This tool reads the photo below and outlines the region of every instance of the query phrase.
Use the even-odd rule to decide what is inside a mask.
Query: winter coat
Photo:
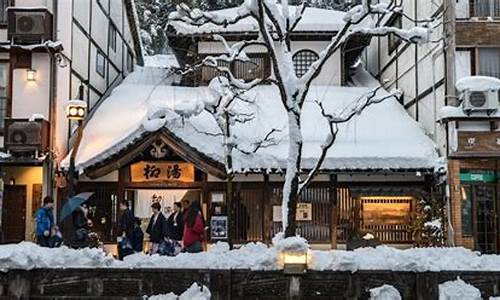
[[[166,222],[167,228],[167,234],[170,239],[178,241],[181,241],[183,237],[184,226],[184,222],[183,215],[180,211],[177,215],[173,213],[169,216]]]
[[[134,229],[135,225],[135,217],[132,211],[128,208],[124,210],[120,218],[119,222],[118,235],[120,235],[121,236],[124,232],[126,237],[129,237]]]
[[[141,252],[143,249],[144,234],[140,226],[136,225],[129,236],[128,237],[129,242],[135,252]]]
[[[44,207],[42,207],[36,211],[36,236],[44,236],[44,232],[47,231],[51,232],[50,231],[51,229],[54,225],[54,219],[53,212],[52,208]]]
[[[186,248],[190,246],[196,242],[202,242],[204,238],[204,226],[202,218],[200,214],[199,213],[196,217],[194,225],[190,228],[186,221],[184,223],[183,242],[183,246]]]
[[[73,233],[73,239],[71,245],[74,248],[83,248],[88,247],[88,232],[89,234],[88,220],[82,208],[78,208],[72,213]]]
[[[163,214],[160,212],[157,218],[156,222],[154,222],[154,214],[151,218],[147,228],[145,232],[149,234],[150,241],[154,243],[160,243],[166,235],[166,223],[165,225],[166,220]]]

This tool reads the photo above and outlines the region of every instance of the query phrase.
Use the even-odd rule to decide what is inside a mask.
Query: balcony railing
[[[500,0],[473,0],[471,3],[472,6],[470,12],[471,10],[472,17],[478,17],[482,18],[491,17],[500,17]]]

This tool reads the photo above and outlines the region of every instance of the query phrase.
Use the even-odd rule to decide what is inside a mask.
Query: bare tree
[[[300,195],[308,186],[320,169],[328,151],[334,143],[339,123],[347,122],[355,115],[361,113],[365,108],[386,98],[377,96],[378,88],[362,97],[346,110],[334,113],[328,112],[320,105],[323,115],[330,125],[330,131],[321,148],[321,154],[306,176],[301,177],[301,164],[303,145],[303,139],[301,129],[301,117],[305,101],[312,83],[318,77],[329,58],[344,45],[347,40],[354,35],[379,36],[394,35],[410,43],[425,43],[429,42],[434,20],[414,20],[402,13],[402,1],[392,0],[372,5],[370,0],[363,0],[361,4],[354,7],[346,13],[342,27],[320,54],[318,59],[301,78],[297,77],[294,71],[291,46],[291,37],[300,22],[307,7],[306,2],[296,7],[290,7],[287,0],[282,0],[280,4],[273,0],[247,0],[237,9],[238,13],[230,17],[211,12],[203,12],[198,9],[192,9],[185,5],[178,5],[177,12],[170,15],[170,21],[179,21],[192,26],[202,26],[206,24],[218,25],[222,27],[237,23],[246,18],[253,18],[257,24],[258,38],[239,42],[230,45],[220,36],[215,37],[225,45],[226,53],[218,57],[206,57],[201,64],[215,66],[218,60],[230,62],[247,57],[244,52],[247,47],[259,45],[265,48],[270,57],[272,66],[272,79],[260,79],[247,83],[235,77],[227,67],[224,71],[231,84],[242,89],[249,89],[265,80],[269,81],[278,88],[282,105],[287,114],[289,142],[287,163],[282,202],[283,226],[286,237],[294,236],[296,232],[295,216],[297,203]],[[372,18],[389,15],[399,13],[405,18],[412,20],[418,26],[407,29],[383,26]]]
[[[222,56],[220,57],[208,57],[197,65],[192,66],[187,70],[181,70],[181,73],[187,73],[202,67],[207,67],[212,68],[221,75],[212,79],[209,85],[209,89],[211,93],[210,99],[204,103],[204,111],[210,114],[217,124],[217,132],[211,132],[198,128],[194,129],[199,133],[210,136],[221,137],[224,150],[224,163],[226,170],[226,200],[228,223],[228,243],[232,249],[235,236],[234,231],[235,227],[234,200],[233,180],[235,176],[235,172],[233,166],[233,154],[235,150],[239,151],[245,155],[251,155],[255,153],[260,149],[275,145],[279,142],[274,133],[280,132],[280,129],[273,128],[259,139],[254,141],[248,141],[240,142],[239,136],[233,135],[232,126],[236,124],[245,124],[251,122],[256,117],[252,108],[244,111],[237,105],[243,103],[250,108],[255,105],[255,100],[248,96],[248,92],[253,88],[259,85],[264,80],[256,80],[250,83],[244,83],[234,78],[228,67],[220,67],[221,62],[227,62],[239,60],[247,60],[245,56],[235,57]]]

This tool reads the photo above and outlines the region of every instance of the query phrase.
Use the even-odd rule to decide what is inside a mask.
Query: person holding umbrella
[[[86,205],[83,204],[94,194],[91,192],[84,192],[70,198],[64,205],[61,210],[60,218],[60,222],[70,215],[72,216],[73,232],[71,239],[71,243],[74,248],[83,248],[88,246],[88,221],[86,216],[87,212]]]
[[[43,201],[43,205],[36,213],[36,238],[37,244],[43,247],[49,247],[49,242],[52,229],[54,225],[54,217],[53,213],[54,201],[50,196],[46,196]]]
[[[72,247],[77,249],[89,247],[89,224],[87,216],[88,209],[86,204],[82,204],[82,205],[76,208],[72,213],[73,228],[74,230],[72,241]]]

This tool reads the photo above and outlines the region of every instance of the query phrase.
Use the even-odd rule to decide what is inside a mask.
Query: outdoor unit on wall
[[[52,15],[46,8],[8,8],[8,39],[13,44],[34,44],[41,43],[48,40],[52,40]]]
[[[21,153],[30,153],[37,154],[47,152],[49,149],[49,124],[46,120],[40,119],[33,120],[31,121],[27,119],[5,119],[5,141],[4,143],[6,150],[12,154]]]
[[[465,112],[479,111],[483,111],[490,112],[497,110],[499,107],[499,93],[497,90],[479,91],[470,90],[466,90],[463,94],[463,108]]]

